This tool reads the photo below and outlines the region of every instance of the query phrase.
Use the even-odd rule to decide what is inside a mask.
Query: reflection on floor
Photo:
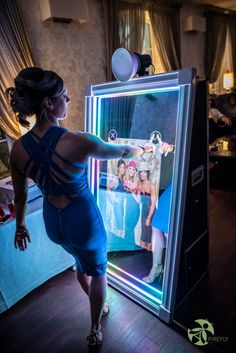
[[[152,252],[145,250],[137,250],[135,251],[117,251],[109,252],[108,257],[108,261],[117,266],[124,271],[141,280],[143,277],[148,275],[152,266]],[[162,290],[162,284],[163,280],[158,278],[154,282],[149,285],[156,289]]]

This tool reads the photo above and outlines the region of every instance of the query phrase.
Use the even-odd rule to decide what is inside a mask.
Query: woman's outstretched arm
[[[143,148],[126,144],[116,144],[108,143],[103,140],[95,135],[87,133],[86,134],[87,144],[87,148],[89,156],[97,159],[104,160],[120,158],[131,158],[135,156],[139,155],[143,153]]]

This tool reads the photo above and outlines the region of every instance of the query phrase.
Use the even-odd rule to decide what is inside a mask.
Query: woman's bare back
[[[74,133],[66,131],[61,137],[56,145],[55,150],[60,156],[69,161],[77,163],[81,163],[86,164],[88,160],[88,152],[86,146],[86,140],[83,133]],[[29,160],[29,156],[23,145],[21,138],[14,143],[14,162],[16,166],[20,171],[25,173],[28,178],[32,179],[32,168],[34,162],[30,163],[26,171],[25,172],[25,167]],[[61,159],[54,153],[51,160],[61,169],[67,173],[72,176],[77,175],[84,173],[84,168],[76,167],[67,163]],[[70,203],[71,199],[67,195],[64,194],[60,195],[48,195],[48,201],[58,208],[64,208]],[[42,131],[33,128],[32,130],[38,137],[42,138],[48,130]],[[42,179],[42,172],[38,171],[38,172],[34,178],[34,182],[39,185]],[[59,177],[62,182],[66,182],[66,178],[59,174],[58,172],[54,171],[57,177]],[[72,194],[71,197],[75,197],[77,196]]]

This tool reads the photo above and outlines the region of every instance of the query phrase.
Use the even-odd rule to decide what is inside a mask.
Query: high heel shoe
[[[102,338],[103,338],[101,330],[101,325],[99,325],[99,326],[96,330],[95,328],[91,329],[90,333],[87,337],[87,342],[89,346],[94,347],[100,346],[102,343]]]
[[[102,313],[102,317],[106,316],[109,312],[110,310],[109,304],[105,303],[103,309]]]
[[[162,277],[164,272],[163,265],[161,264],[154,264],[148,276],[144,277],[142,280],[146,283],[153,283],[155,280],[158,276],[160,281]]]

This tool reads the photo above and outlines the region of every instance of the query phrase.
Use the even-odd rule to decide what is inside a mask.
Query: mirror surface
[[[102,214],[108,237],[108,251],[109,269],[123,278],[146,290],[162,292],[163,274],[164,275],[166,248],[168,252],[169,222],[171,214],[171,190],[174,159],[175,153],[179,92],[179,88],[151,91],[144,93],[103,97],[98,99],[97,119],[98,123],[97,131],[101,138],[111,143],[118,144],[126,143],[144,147],[144,153],[137,157],[129,159],[112,160],[99,162],[99,176],[98,187],[96,191],[98,204]],[[150,140],[155,146],[155,152],[145,152],[145,147]]]

